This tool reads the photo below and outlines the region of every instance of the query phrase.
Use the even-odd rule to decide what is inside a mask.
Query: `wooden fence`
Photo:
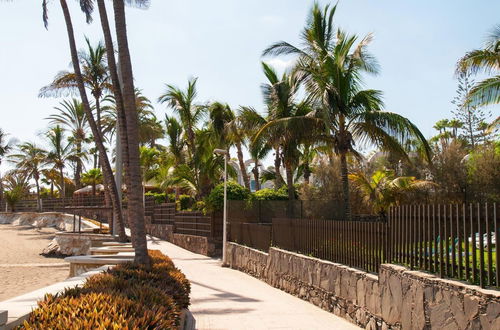
[[[497,204],[425,205],[405,205],[392,208],[386,218],[360,217],[353,217],[353,221],[310,219],[275,218],[269,223],[250,223],[242,222],[241,218],[233,220],[229,217],[230,227],[229,240],[258,249],[266,251],[272,246],[343,264],[370,272],[378,272],[381,263],[395,263],[405,265],[411,269],[425,271],[437,274],[442,277],[460,279],[485,287],[500,287],[499,269],[500,257],[495,247],[500,233]]]

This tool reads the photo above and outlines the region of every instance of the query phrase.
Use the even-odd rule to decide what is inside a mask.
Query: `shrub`
[[[205,212],[206,210],[206,203],[203,201],[198,201],[193,205],[192,209],[196,211],[201,211]]]
[[[210,209],[215,210],[222,210],[224,201],[224,185],[225,184],[221,183],[214,188],[210,193],[206,200],[207,205]],[[234,182],[227,182],[227,200],[246,200],[250,195],[249,190],[242,186]]]
[[[195,201],[193,197],[189,195],[180,195],[178,201],[180,210],[188,210],[193,205]]]
[[[287,190],[285,185],[285,189],[281,188],[277,190],[271,189],[269,188],[265,188],[255,192],[252,196],[252,199],[265,201],[266,200],[288,200],[288,195]]]
[[[145,193],[145,196],[152,196],[154,199],[156,204],[161,204],[167,202],[167,194],[165,193],[158,193],[152,192],[149,192]]]
[[[183,274],[176,268],[170,258],[165,256],[158,251],[149,251],[152,262],[151,268],[147,269],[143,266],[130,263],[119,265],[103,273],[90,277],[83,286],[69,289],[58,295],[47,295],[43,301],[39,302],[39,307],[32,312],[20,329],[67,329],[69,324],[74,329],[118,329],[122,328],[135,329],[167,329],[176,328],[180,321],[181,310],[188,307],[189,301],[190,284]]]

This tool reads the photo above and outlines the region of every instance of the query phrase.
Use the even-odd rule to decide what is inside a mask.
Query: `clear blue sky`
[[[156,100],[168,83],[184,86],[189,76],[199,76],[199,101],[216,100],[227,102],[233,106],[248,105],[263,109],[259,86],[265,80],[260,68],[261,51],[273,42],[283,39],[297,45],[299,35],[313,1],[297,0],[255,0],[247,1],[225,0],[153,0],[149,10],[128,9],[129,36],[137,86],[152,100]],[[485,37],[493,26],[500,23],[500,1],[440,0],[403,1],[399,0],[345,0],[340,2],[336,17],[336,24],[351,32],[361,34],[373,32],[375,36],[371,49],[381,64],[381,75],[366,80],[367,87],[384,90],[386,109],[407,116],[418,125],[426,136],[434,134],[432,126],[437,120],[449,116],[453,107],[450,102],[455,95],[456,83],[453,75],[455,62],[467,51],[482,46]],[[70,60],[65,28],[58,1],[52,1],[49,7],[50,23],[48,32],[44,29],[41,19],[41,1],[19,0],[0,3],[0,127],[21,140],[35,140],[48,124],[44,120],[58,103],[58,99],[39,99],[37,95],[40,88],[49,83],[59,70],[68,69]],[[75,1],[68,0],[71,6],[79,47],[83,47],[84,34],[96,41],[102,39],[98,21],[87,27]],[[163,119],[164,107],[155,103],[158,116]],[[275,61],[279,66],[287,63]],[[498,107],[493,110],[498,115]]]

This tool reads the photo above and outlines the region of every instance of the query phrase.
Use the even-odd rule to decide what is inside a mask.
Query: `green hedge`
[[[120,329],[124,328],[133,329],[169,329],[176,328],[180,323],[181,311],[189,306],[190,284],[183,274],[176,268],[170,259],[157,251],[149,251],[152,261],[152,265],[150,269],[130,263],[118,265],[103,273],[90,277],[82,287],[67,289],[61,294],[46,296],[19,329]]]
[[[224,185],[225,184],[221,183],[214,188],[210,193],[206,200],[206,204],[209,209],[214,210],[222,210],[224,201]],[[250,191],[244,187],[234,182],[227,182],[227,200],[244,200],[248,199],[250,195]]]
[[[277,190],[276,190],[268,188],[265,188],[255,192],[252,195],[252,199],[255,200],[259,200],[263,201],[268,200],[288,200],[288,191],[286,186],[284,186]]]

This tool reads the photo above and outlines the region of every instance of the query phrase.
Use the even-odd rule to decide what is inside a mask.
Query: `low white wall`
[[[73,231],[73,215],[65,214],[58,212],[49,212],[43,213],[27,212],[5,213],[6,212],[0,214],[0,224],[9,224],[17,226],[32,226],[40,228],[45,227],[54,227],[63,231]],[[82,219],[81,229],[98,228],[97,226],[92,223]],[[75,227],[78,228],[78,219],[77,217]]]

